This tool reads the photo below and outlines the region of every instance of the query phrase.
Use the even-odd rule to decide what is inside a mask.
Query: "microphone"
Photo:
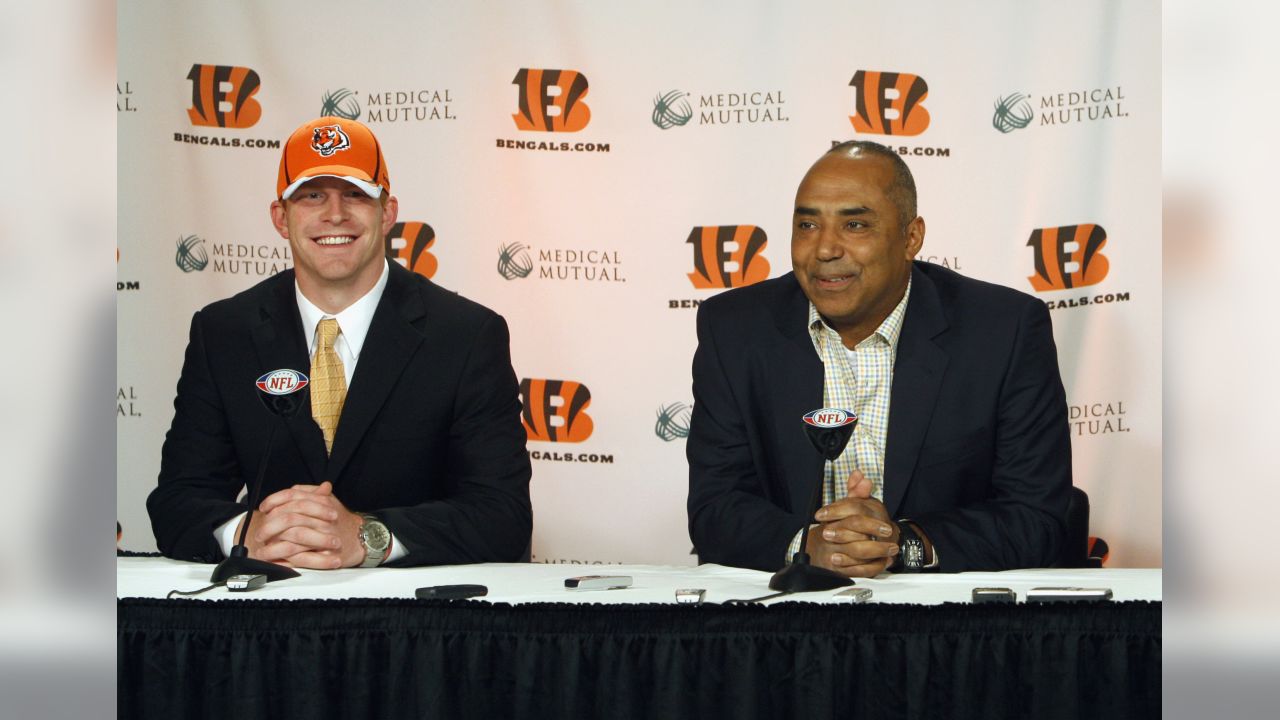
[[[786,593],[826,590],[854,584],[853,580],[833,571],[811,565],[809,556],[806,551],[808,528],[806,523],[798,550],[793,556],[791,564],[774,574],[768,588]],[[858,420],[854,413],[836,408],[822,408],[803,415],[804,429],[809,440],[826,461],[833,461],[841,455],[848,443]],[[825,463],[809,503],[809,517],[819,508],[825,476]]]
[[[281,418],[280,422],[272,423],[254,484],[250,489],[249,509],[236,544],[232,548],[229,556],[216,566],[211,577],[211,582],[221,584],[234,575],[265,575],[268,582],[301,576],[296,570],[285,566],[248,557],[246,542],[247,535],[254,511],[258,506],[264,477],[278,428],[288,418],[293,417],[305,403],[307,386],[310,380],[303,373],[289,369],[279,369],[262,374],[255,383],[259,391],[259,398],[269,412]]]

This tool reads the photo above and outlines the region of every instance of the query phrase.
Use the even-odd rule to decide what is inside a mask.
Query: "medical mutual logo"
[[[1101,87],[1087,87],[1035,95],[1029,93],[1017,92],[998,97],[995,102],[992,124],[995,129],[1006,134],[1029,127],[1062,126],[1124,118],[1130,116],[1125,107],[1126,95],[1123,85]]]
[[[1079,437],[1131,432],[1124,399],[1110,399],[1105,401],[1073,403],[1068,406],[1068,418],[1073,435]]]
[[[530,256],[530,248],[518,242],[513,242],[499,247],[499,255],[497,265],[497,271],[506,280],[522,279],[528,277],[534,268],[533,262]]]
[[[992,121],[993,127],[1002,133],[1007,134],[1016,130],[1026,128],[1034,120],[1035,114],[1031,104],[1027,97],[1019,92],[997,98],[995,102],[995,109]]]
[[[620,251],[597,248],[534,248],[518,242],[512,242],[499,247],[496,272],[508,281],[532,277],[537,280],[597,283],[625,283],[627,279],[623,272],[623,262]]]
[[[369,125],[389,123],[418,122],[458,119],[454,112],[452,90],[448,88],[400,88],[364,93],[363,108],[358,92],[344,87],[323,93],[319,116],[333,116],[351,120],[359,120]]]
[[[203,271],[207,266],[209,261],[207,253],[204,247],[204,240],[196,235],[187,235],[178,239],[175,260],[176,266],[185,273]]]
[[[359,120],[361,113],[361,107],[354,92],[345,88],[341,88],[335,91],[327,92],[323,96],[321,109],[319,115],[323,117],[337,117],[349,120]]]
[[[728,126],[785,123],[790,119],[785,113],[785,100],[780,89],[756,90],[735,90],[727,92],[713,92],[692,94],[679,90],[669,90],[654,97],[650,119],[654,125],[664,130],[691,124],[702,126]]]
[[[180,236],[176,244],[175,265],[185,273],[201,272],[209,268],[216,274],[243,275],[261,278],[271,276],[292,267],[291,249],[286,245],[278,245],[235,243],[209,243],[206,247],[206,240],[194,234]]]
[[[693,117],[694,113],[688,99],[689,94],[678,90],[672,90],[661,94],[654,98],[651,119],[654,125],[664,130],[686,125]]]
[[[131,418],[142,417],[139,398],[136,389],[132,384],[127,386],[118,386],[117,395],[117,419],[122,418]]]
[[[680,402],[673,402],[658,406],[656,413],[657,418],[654,427],[654,434],[663,441],[669,442],[689,437],[692,407]]]
[[[129,80],[122,81],[117,81],[117,112],[138,112],[138,107],[137,102],[134,96],[134,91]]]

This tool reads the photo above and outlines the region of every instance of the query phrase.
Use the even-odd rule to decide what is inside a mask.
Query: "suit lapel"
[[[426,315],[422,296],[411,287],[412,275],[396,263],[390,263],[387,286],[372,319],[341,415],[331,455],[325,470],[325,477],[336,482],[396,384],[405,368],[424,338],[421,332],[411,324]]]
[[[771,303],[774,310],[774,322],[779,334],[778,340],[769,350],[766,382],[772,400],[773,416],[764,420],[772,425],[771,435],[779,439],[781,456],[778,467],[795,470],[796,476],[779,479],[789,496],[791,511],[804,514],[811,511],[806,508],[823,470],[823,459],[806,437],[802,419],[805,414],[823,406],[823,367],[807,330],[808,302],[793,275],[788,275],[777,302]]]
[[[275,283],[268,288],[266,296],[260,306],[252,328],[252,336],[262,372],[285,368],[298,370],[310,376],[310,361],[294,293],[293,273],[289,272],[281,275]],[[287,429],[305,462],[315,484],[322,480],[325,453],[323,437],[311,416],[309,401],[291,418],[284,419]]]
[[[949,357],[932,339],[948,328],[935,285],[921,271],[913,267],[911,296],[909,300],[898,345],[892,384],[884,473],[884,503],[891,517],[895,517],[911,480],[921,446],[932,417]]]

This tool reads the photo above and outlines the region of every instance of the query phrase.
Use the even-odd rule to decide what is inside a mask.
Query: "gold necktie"
[[[320,321],[317,328],[318,342],[311,368],[311,401],[313,418],[322,431],[327,452],[331,452],[334,438],[345,399],[346,387],[344,366],[334,350],[333,344],[341,330],[335,318],[327,318]]]

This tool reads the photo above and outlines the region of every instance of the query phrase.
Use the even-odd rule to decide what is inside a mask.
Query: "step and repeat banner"
[[[358,119],[379,135],[402,212],[385,245],[393,260],[501,313],[511,326],[513,364],[529,401],[535,562],[689,564],[684,443],[689,428],[695,310],[708,296],[789,272],[789,226],[795,189],[807,167],[836,141],[874,139],[901,154],[915,174],[927,233],[921,259],[1032,294],[1050,307],[1069,404],[1075,479],[1093,501],[1091,532],[1109,541],[1112,566],[1155,566],[1161,563],[1160,11],[1157,2],[567,2],[174,2],[128,0],[118,3],[117,514],[126,550],[154,550],[144,499],[155,483],[192,312],[292,266],[290,250],[268,221],[282,142],[298,124],[324,113]]]

